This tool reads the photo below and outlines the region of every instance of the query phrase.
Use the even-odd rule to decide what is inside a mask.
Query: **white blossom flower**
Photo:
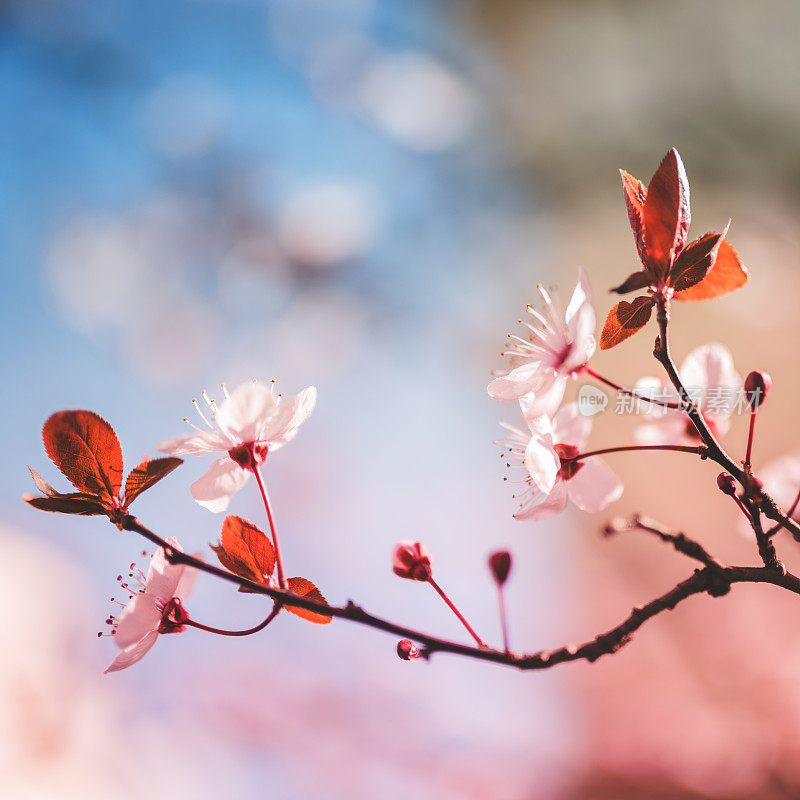
[[[274,393],[274,381],[269,387],[255,381],[242,384],[229,394],[223,385],[225,398],[219,406],[204,390],[202,395],[209,408],[205,415],[195,399],[193,403],[207,429],[203,430],[193,424],[194,432],[162,442],[158,450],[173,455],[202,455],[213,452],[224,452],[223,456],[214,462],[208,471],[190,487],[193,499],[216,514],[225,511],[233,494],[244,485],[255,468],[263,462],[269,452],[277,450],[294,437],[300,426],[311,414],[316,403],[317,389],[312,386],[285,400]]]
[[[160,634],[179,632],[184,629],[183,623],[189,618],[181,604],[191,592],[197,579],[198,571],[182,564],[172,565],[167,559],[163,548],[158,548],[151,559],[146,577],[141,573],[131,578],[140,586],[125,606],[119,619],[109,618],[115,625],[113,632],[114,641],[122,651],[107,669],[106,673],[122,670],[138,662],[152,647]],[[177,550],[182,550],[176,538],[171,537],[166,540],[169,545]],[[196,557],[201,557],[202,553],[196,553]],[[127,589],[131,584],[124,584]]]
[[[728,432],[731,414],[742,397],[742,379],[736,371],[731,353],[721,344],[709,343],[690,352],[681,366],[680,377],[692,401],[696,403],[707,424],[715,436],[721,436]],[[693,423],[683,411],[645,404],[650,407],[647,412],[653,421],[636,429],[635,435],[640,444],[680,444],[695,445],[700,443],[700,437]],[[679,395],[670,382],[646,377],[637,383],[636,392],[645,397],[671,402],[679,401]]]
[[[530,330],[526,339],[508,334],[513,344],[511,349],[502,355],[511,357],[511,367],[488,385],[488,394],[500,401],[516,400],[531,393],[530,405],[535,413],[553,413],[563,397],[567,379],[585,366],[594,351],[596,318],[587,277],[580,269],[579,279],[565,312],[556,295],[548,293],[542,286],[538,287],[544,301],[544,309],[541,313],[529,305],[526,310],[534,318],[535,323],[522,322]]]
[[[524,472],[524,477],[513,482],[524,485],[523,491],[514,496],[521,502],[514,517],[519,520],[528,519],[541,520],[559,513],[566,507],[568,498],[581,509],[588,512],[598,511],[621,496],[623,489],[621,482],[603,461],[593,456],[583,460],[571,461],[580,453],[591,430],[591,420],[580,414],[577,403],[567,404],[551,419],[546,415],[536,415],[534,405],[524,398],[520,401],[523,419],[528,428],[528,432],[501,422],[509,432],[505,456],[509,466],[520,467]]]

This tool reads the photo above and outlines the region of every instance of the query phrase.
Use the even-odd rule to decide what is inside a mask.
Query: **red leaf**
[[[685,246],[690,220],[690,206],[689,185],[681,159],[674,147],[665,156],[651,180],[647,190],[644,206],[644,231],[643,235],[646,251],[646,264],[658,277],[665,276],[675,255]]]
[[[624,170],[620,170],[630,225],[632,229],[638,254],[642,263],[646,265],[646,253],[643,236],[644,205],[646,196],[646,189],[642,183]]]
[[[634,291],[640,290],[650,285],[656,281],[655,276],[647,270],[643,270],[631,274],[622,284],[609,290],[618,294],[625,294]]]
[[[31,506],[40,510],[57,513],[84,515],[97,515],[106,514],[107,510],[98,500],[91,496],[76,493],[53,496],[43,496],[23,495],[22,499]]]
[[[119,495],[122,480],[123,462],[120,445],[111,426],[98,415],[89,411],[79,410],[58,412],[48,417],[43,427],[43,439],[45,448],[49,456],[60,470],[79,490],[96,496],[108,504]]]
[[[727,232],[730,221],[722,233],[709,233],[697,239],[683,249],[676,259],[670,271],[669,283],[675,291],[685,290],[700,282],[714,266],[719,246]]]
[[[723,296],[741,287],[747,282],[749,275],[746,267],[742,265],[738,255],[732,245],[726,240],[722,240],[719,245],[714,266],[702,280],[692,287],[674,294],[674,300],[694,302],[711,299]]]
[[[183,463],[182,459],[174,457],[152,459],[145,459],[129,473],[125,483],[124,506],[127,509],[136,497],[154,485]]]
[[[604,350],[614,347],[632,335],[646,325],[651,315],[654,299],[648,296],[641,296],[636,298],[631,302],[621,301],[609,312],[600,339],[600,348]]]
[[[316,586],[310,581],[301,577],[296,577],[287,579],[288,589],[297,595],[324,605],[328,605],[327,601]],[[302,608],[285,605],[286,610],[304,619],[317,624],[327,624],[331,622],[333,617]]]
[[[275,564],[275,556],[272,544],[265,533],[252,523],[240,517],[231,515],[225,518],[222,528],[220,544],[212,547],[224,567],[235,574],[260,583],[265,583],[268,576],[272,574]]]

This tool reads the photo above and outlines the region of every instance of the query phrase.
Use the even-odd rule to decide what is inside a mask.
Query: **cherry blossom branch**
[[[174,564],[183,564],[271,598],[282,605],[302,608],[322,614],[347,620],[412,640],[420,644],[419,656],[426,658],[437,652],[445,652],[514,667],[521,670],[535,670],[549,668],[561,663],[580,660],[592,662],[604,655],[614,653],[630,641],[634,633],[648,620],[663,612],[674,608],[682,601],[694,595],[705,594],[715,597],[726,595],[734,583],[765,583],[774,585],[800,595],[800,577],[768,567],[731,567],[714,564],[703,567],[662,595],[642,606],[634,608],[625,620],[615,627],[580,645],[570,645],[554,650],[543,650],[529,654],[514,654],[491,648],[466,645],[439,638],[389,621],[373,615],[351,601],[341,607],[326,605],[281,589],[274,589],[223,570],[170,546],[166,541],[142,525],[135,517],[128,516],[120,521],[122,529],[138,533],[164,550],[167,560]],[[667,538],[674,543],[679,537]]]
[[[663,541],[672,545],[675,550],[711,568],[722,569],[724,565],[707,552],[700,543],[688,537],[682,532],[672,531],[659,523],[641,514],[635,514],[628,519],[618,518],[610,521],[603,530],[604,535],[609,536],[626,531],[639,530],[653,534]]]
[[[703,442],[707,448],[706,457],[718,464],[734,476],[746,491],[750,481],[750,474],[724,450],[710,429],[696,404],[692,401],[683,383],[671,354],[668,335],[669,313],[669,299],[663,294],[658,294],[657,299],[657,320],[659,331],[653,355],[665,369],[671,382],[686,405],[685,411],[695,426]],[[760,495],[759,509],[765,516],[788,530],[796,540],[800,543],[800,525],[784,513],[770,496],[762,491]]]

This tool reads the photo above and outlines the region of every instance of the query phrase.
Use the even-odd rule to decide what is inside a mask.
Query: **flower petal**
[[[259,382],[251,381],[240,385],[221,403],[217,418],[222,428],[243,442],[257,440],[258,432],[265,419],[275,412],[278,401],[271,388]]]
[[[220,513],[226,510],[233,494],[245,485],[251,473],[240,466],[227,455],[220,459],[216,460],[205,474],[191,485],[190,490],[192,497],[200,504],[214,513]]]
[[[300,426],[311,414],[315,407],[317,396],[317,388],[312,386],[283,401],[278,406],[279,413],[275,415],[264,423],[262,430],[258,434],[258,439],[268,441],[270,451],[277,450],[295,436]]]
[[[605,463],[595,458],[585,459],[581,469],[569,480],[565,482],[571,500],[581,509],[588,512],[598,511],[619,498],[623,491],[623,486],[617,477]]]
[[[542,380],[537,388],[519,398],[523,413],[523,418],[527,421],[535,417],[546,416],[551,417],[555,413],[563,398],[567,380],[565,376],[548,371],[544,375]]]
[[[514,514],[515,519],[520,520],[541,520],[556,515],[565,509],[567,504],[567,491],[564,480],[559,480],[554,487],[550,494],[544,496],[544,500],[540,502],[528,504],[518,512]]]
[[[541,436],[534,434],[526,447],[525,456],[525,465],[534,486],[543,492],[550,493],[555,485],[560,467],[560,458],[553,448],[551,438],[547,436]]]
[[[584,446],[592,427],[591,419],[581,414],[577,403],[570,403],[560,409],[553,420],[553,440],[557,443],[574,445],[580,449]]]
[[[565,317],[567,325],[571,327],[571,323],[581,308],[587,303],[591,308],[592,300],[592,295],[590,285],[585,270],[579,267],[579,279],[566,310]]]
[[[491,381],[487,388],[488,394],[500,402],[505,402],[515,400],[539,388],[546,373],[539,361],[525,363],[509,371],[506,375],[500,376]]]
[[[152,631],[136,643],[122,651],[105,671],[106,674],[124,669],[131,666],[141,660],[144,656],[153,646],[159,635],[158,631]]]
[[[719,343],[710,343],[697,348],[688,354],[681,367],[681,377],[691,396],[700,403],[703,409],[713,408],[713,415],[730,414],[737,400],[736,396],[742,384],[742,379],[736,371],[730,351]]]
[[[173,595],[183,602],[192,592],[200,573],[199,570],[193,567],[186,566]],[[204,554],[200,551],[191,554],[196,558],[200,560],[204,560]]]
[[[697,440],[693,441],[687,436],[687,418],[674,413],[669,412],[666,416],[649,424],[638,426],[634,432],[634,436],[639,444],[646,445],[679,444],[697,444]]]
[[[145,592],[163,604],[170,600],[175,594],[176,589],[185,568],[183,564],[175,565],[171,564],[167,559],[163,548],[158,548],[151,559],[146,578]],[[165,540],[170,547],[182,552],[182,548],[176,537],[169,537]]]
[[[114,639],[118,647],[125,649],[135,644],[152,632],[157,630],[161,621],[162,612],[155,597],[148,594],[136,594],[127,604],[120,618]]]
[[[207,432],[195,432],[163,441],[158,447],[158,451],[171,455],[199,455],[219,451],[227,451],[233,445],[228,439],[220,434],[209,431]]]

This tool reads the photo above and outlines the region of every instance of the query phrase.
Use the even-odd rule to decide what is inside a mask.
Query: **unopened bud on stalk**
[[[404,639],[399,641],[397,647],[397,655],[403,660],[409,661],[415,658],[419,657],[419,651],[417,646],[409,639]]]
[[[758,370],[750,372],[746,378],[744,384],[744,388],[749,406],[754,411],[762,404],[771,390],[772,382],[771,376],[765,371]]]
[[[432,575],[430,553],[421,542],[401,541],[394,548],[392,561],[394,573],[401,577],[421,581],[429,581]]]
[[[495,580],[499,586],[503,586],[507,579],[509,574],[512,562],[510,553],[506,551],[498,551],[489,556],[489,566]]]
[[[733,476],[727,472],[721,472],[717,478],[717,484],[719,489],[725,494],[731,496],[735,495],[736,489],[736,482]]]

